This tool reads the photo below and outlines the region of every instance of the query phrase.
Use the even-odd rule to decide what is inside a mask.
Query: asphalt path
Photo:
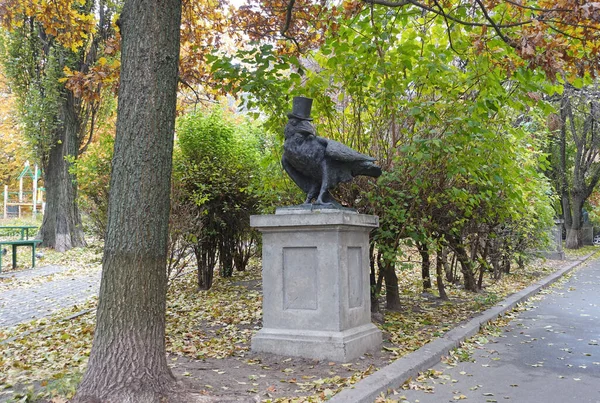
[[[530,403],[540,402],[559,403],[600,403],[600,259],[583,264],[568,280],[530,302],[531,308],[517,314],[498,336],[482,335],[471,354],[471,361],[460,362],[456,365],[441,363],[432,368],[436,376],[422,380],[414,380],[406,384],[409,390],[403,390],[399,385],[394,394],[387,395],[389,399],[401,402],[438,403],[463,401],[470,402],[507,402]]]

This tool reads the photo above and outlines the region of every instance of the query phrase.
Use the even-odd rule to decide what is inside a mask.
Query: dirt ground
[[[246,352],[242,352],[232,357],[221,359],[192,360],[186,357],[170,357],[172,369],[175,375],[196,390],[200,387],[206,395],[229,397],[237,397],[241,400],[262,401],[270,399],[300,397],[318,394],[325,398],[333,392],[330,388],[347,384],[352,376],[358,372],[369,374],[389,364],[393,356],[384,349],[367,353],[351,362],[342,363]]]

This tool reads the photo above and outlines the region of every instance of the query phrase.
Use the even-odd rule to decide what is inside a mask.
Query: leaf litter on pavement
[[[365,355],[349,363],[338,363],[254,353],[250,351],[251,336],[261,328],[262,291],[259,263],[244,272],[236,272],[232,278],[216,278],[210,291],[198,291],[194,271],[172,281],[169,288],[167,306],[166,345],[172,370],[185,383],[210,395],[238,395],[253,396],[264,402],[290,403],[303,402],[322,402],[396,359],[415,350],[512,293],[529,285],[535,280],[557,269],[548,262],[538,262],[496,281],[487,278],[485,290],[477,294],[467,293],[459,286],[448,286],[447,291],[450,301],[441,301],[432,293],[421,293],[420,266],[404,269],[399,274],[402,308],[401,312],[384,312],[384,322],[377,324],[384,333],[383,349]],[[37,320],[8,329],[0,329],[0,399],[12,398],[16,401],[25,401],[29,398],[66,399],[72,397],[86,365],[93,337],[96,300],[84,305],[59,311],[51,317]],[[57,256],[49,256],[47,261],[63,264],[70,268],[81,267],[100,269],[100,248],[94,245],[91,252],[72,252],[71,261],[62,260]],[[455,359],[468,359],[468,346],[455,353]],[[75,314],[72,319],[60,320]]]
[[[541,290],[524,302],[518,304],[511,310],[494,320],[482,326],[478,334],[462,342],[460,346],[450,351],[442,360],[449,368],[457,366],[462,362],[475,362],[473,356],[476,349],[487,350],[487,358],[492,361],[496,361],[502,358],[493,356],[499,352],[487,346],[491,338],[501,337],[504,332],[509,330],[503,330],[515,320],[520,320],[518,314],[536,308],[535,304],[542,300],[547,295],[556,291],[564,286],[575,273],[572,272],[563,276],[548,287]],[[383,393],[373,403],[411,403],[405,396],[401,396],[403,390],[417,390],[426,393],[435,393],[435,385],[460,382],[441,371],[430,369],[421,373],[414,379],[409,379],[397,390],[391,390],[387,395]],[[537,340],[524,332],[520,332],[527,340],[520,343],[529,343]],[[468,399],[463,393],[452,396],[454,401]],[[529,365],[534,368],[544,367],[544,361],[540,361]],[[460,371],[459,375],[468,377],[473,376],[465,371]],[[469,388],[472,391],[480,389],[483,385],[475,385]],[[488,392],[483,392],[481,396],[494,396]],[[496,402],[496,399],[488,398],[485,402]],[[551,331],[552,326],[546,326],[546,331]],[[490,364],[481,364],[482,367],[490,367]],[[511,384],[510,387],[518,387],[518,384]],[[594,345],[594,339],[587,345]],[[519,322],[512,325],[522,326]],[[565,379],[565,376],[560,376],[559,379]],[[574,381],[579,381],[579,378],[573,378]],[[503,397],[504,401],[510,397]],[[570,352],[568,348],[563,350]],[[584,365],[578,368],[586,368]]]

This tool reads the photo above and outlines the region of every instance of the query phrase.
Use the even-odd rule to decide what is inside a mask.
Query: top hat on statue
[[[292,112],[287,114],[288,118],[294,118],[302,120],[312,121],[313,120],[310,116],[312,105],[313,99],[304,97],[293,97],[293,105]]]

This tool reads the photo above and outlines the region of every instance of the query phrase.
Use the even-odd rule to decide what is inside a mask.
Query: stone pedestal
[[[378,226],[378,217],[337,210],[303,210],[281,209],[274,215],[251,216],[251,226],[261,231],[263,236],[263,327],[252,339],[252,351],[344,362],[352,360],[369,350],[379,348],[381,344],[381,332],[371,323],[369,281],[369,232]]]
[[[584,223],[584,224],[581,229],[581,238],[583,245],[594,245],[594,229],[593,225],[590,224],[592,223]]]
[[[541,251],[540,254],[544,257],[548,259],[555,260],[565,260],[565,253],[562,246],[562,232],[563,220],[559,220],[557,219],[554,226],[549,230],[551,242],[547,250]]]

